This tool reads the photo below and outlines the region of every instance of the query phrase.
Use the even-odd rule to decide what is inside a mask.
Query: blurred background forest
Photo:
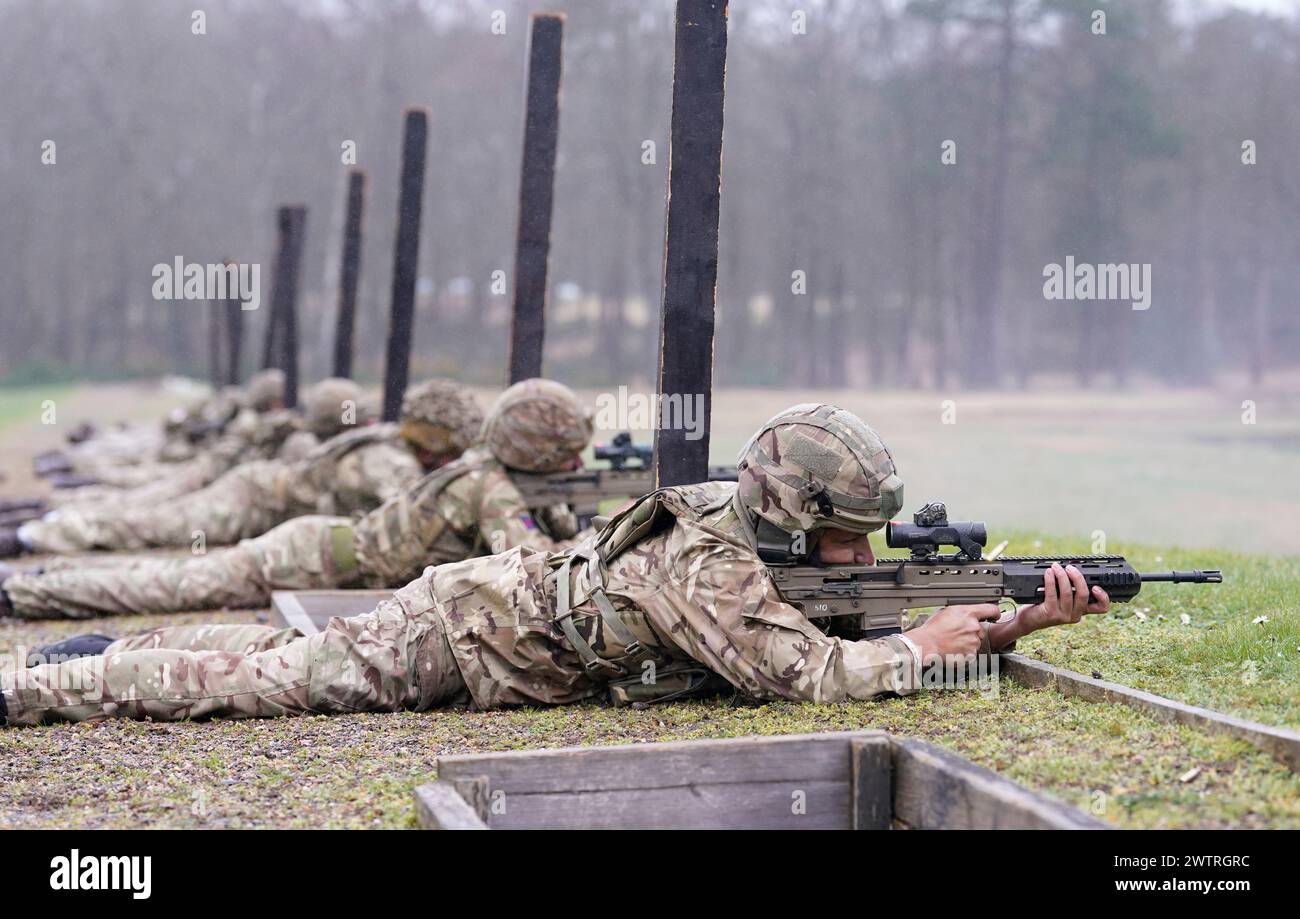
[[[717,385],[944,387],[1203,384],[1230,376],[1256,382],[1294,370],[1300,350],[1295,292],[1300,288],[1300,117],[1300,27],[1294,13],[1158,0],[732,0],[724,143],[716,373]],[[205,305],[151,299],[153,264],[233,258],[262,264],[262,307],[246,337],[245,361],[255,361],[269,301],[277,204],[309,206],[299,325],[306,378],[326,374],[332,336],[346,175],[340,144],[351,139],[370,178],[357,339],[359,376],[377,377],[386,327],[402,107],[427,105],[431,120],[413,370],[503,384],[509,299],[490,292],[492,271],[513,269],[528,12],[547,8],[567,12],[546,372],[591,387],[653,379],[659,306],[673,41],[670,0],[386,0],[0,0],[0,381],[207,372]],[[1080,262],[1151,263],[1152,308],[1140,313],[1124,302],[1045,301],[1042,268],[1070,255]],[[57,141],[57,165],[41,164],[43,140]],[[207,35],[190,34],[194,8],[205,11]],[[956,141],[956,164],[940,164],[943,141]],[[1106,35],[1092,34],[1093,9],[1106,11]],[[492,34],[492,10],[505,11],[505,35]],[[1242,164],[1245,140],[1256,144],[1258,163]],[[806,272],[806,294],[791,291],[794,271]],[[792,12],[806,13],[806,34],[794,34]]]

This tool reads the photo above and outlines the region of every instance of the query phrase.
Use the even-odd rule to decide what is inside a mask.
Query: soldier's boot
[[[35,473],[39,476],[44,477],[59,473],[70,473],[74,470],[71,460],[60,451],[55,450],[39,454],[35,457],[33,462]]]
[[[85,634],[34,648],[28,655],[26,664],[29,668],[48,663],[60,663],[77,658],[101,656],[115,639],[100,634]]]
[[[2,527],[0,531],[0,558],[13,558],[27,553],[28,548],[18,537],[18,527]]]
[[[0,727],[4,727],[7,726],[7,717],[8,713],[7,708],[7,704],[3,692],[0,692]]]

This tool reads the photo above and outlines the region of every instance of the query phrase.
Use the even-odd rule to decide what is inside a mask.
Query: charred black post
[[[394,421],[398,419],[402,397],[408,381],[413,319],[415,288],[418,270],[418,254],[427,132],[427,112],[410,108],[405,115],[399,197],[399,209],[394,259],[389,332],[387,344],[383,404],[383,421]]]
[[[262,358],[260,364],[260,369],[270,369],[276,366],[279,359],[278,344],[281,323],[278,314],[278,300],[276,292],[276,278],[271,281],[273,286],[265,325],[262,352]],[[281,256],[277,252],[277,265]],[[278,244],[282,247],[283,240]]]
[[[362,239],[362,222],[366,184],[366,175],[363,170],[355,169],[349,173],[348,191],[338,298],[338,308],[333,367],[333,376],[349,379],[352,375],[356,301],[361,259]]]
[[[263,363],[264,367],[277,366],[285,372],[285,407],[293,407],[297,405],[298,371],[296,308],[298,281],[305,231],[306,210],[305,206],[284,206],[278,210],[279,242],[272,296],[272,308]]]
[[[224,301],[224,320],[226,339],[224,381],[226,385],[238,385],[242,378],[241,368],[242,358],[243,318],[242,302],[237,293]],[[236,264],[235,260],[227,258],[222,263],[228,266]]]
[[[532,18],[528,57],[529,61],[517,236],[513,306],[509,353],[510,382],[541,376],[556,151],[557,145],[564,17],[556,14],[535,14]]]
[[[724,93],[727,40],[727,0],[678,0],[676,11],[675,51],[658,388],[665,405],[660,420],[674,408],[676,423],[657,426],[655,444],[658,486],[701,482],[707,480],[714,339]],[[698,405],[703,412],[694,431],[682,423],[684,409]]]
[[[208,361],[210,382],[215,390],[223,385],[224,369],[223,365],[224,337],[222,333],[223,315],[223,302],[209,299],[206,303],[208,334]]]

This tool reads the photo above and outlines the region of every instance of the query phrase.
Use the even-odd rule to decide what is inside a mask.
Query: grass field
[[[412,788],[435,774],[435,757],[446,753],[877,727],[929,740],[1125,827],[1300,827],[1300,778],[1249,745],[1161,723],[1125,708],[1090,704],[1003,681],[996,696],[956,691],[844,705],[737,705],[725,700],[696,701],[637,712],[600,706],[479,713],[453,711],[190,724],[112,722],[0,732],[0,826],[410,826]],[[1240,425],[1239,398],[1203,393],[1110,397],[1095,404],[1076,396],[957,396],[957,425],[942,425],[938,395],[896,394],[869,400],[840,393],[837,399],[867,416],[885,435],[908,484],[908,510],[931,498],[946,499],[955,517],[987,518],[994,541],[1011,538],[1006,554],[1089,552],[1103,529],[1106,552],[1127,554],[1143,570],[1216,566],[1226,574],[1223,585],[1156,585],[1113,614],[1029,639],[1018,650],[1072,669],[1264,722],[1300,729],[1300,537],[1290,525],[1300,510],[1300,495],[1290,481],[1295,458],[1295,406],[1280,396],[1261,396],[1259,426]],[[89,630],[123,635],[165,623],[250,620],[256,613],[227,613],[75,622],[0,623],[0,652]],[[820,394],[724,392],[715,403],[714,459],[727,462],[748,431],[782,405]],[[31,419],[0,431],[0,468],[27,463],[33,448]],[[96,404],[143,406],[110,387],[67,395]]]
[[[72,386],[43,386],[0,387],[0,430],[15,424],[26,422],[33,423],[39,420],[43,400],[61,400],[76,388]]]

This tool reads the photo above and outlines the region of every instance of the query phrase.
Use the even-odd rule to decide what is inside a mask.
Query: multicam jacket
[[[617,515],[600,533],[567,552],[551,556],[523,547],[495,556],[429,569],[424,575],[473,701],[480,707],[573,702],[602,693],[611,681],[655,679],[654,672],[702,664],[747,696],[768,700],[833,701],[868,698],[888,692],[906,693],[914,686],[914,659],[907,643],[895,636],[854,642],[824,635],[796,608],[783,601],[732,506],[736,483],[715,482],[660,490]],[[586,667],[576,648],[584,642],[607,664]],[[621,615],[601,616],[602,595]],[[571,630],[564,625],[565,599],[572,609]],[[600,566],[585,559],[607,552]]]
[[[344,432],[326,440],[298,462],[285,465],[277,471],[276,491],[296,513],[313,513],[343,515],[368,512],[419,481],[424,472],[411,451],[400,438],[396,424],[381,424]]]
[[[579,534],[572,516],[553,509],[530,511],[504,466],[482,447],[469,449],[459,459],[431,473],[393,497],[354,524],[353,550],[364,581],[379,586],[402,584],[417,577],[427,567],[524,546],[540,552],[559,552],[587,534]]]

